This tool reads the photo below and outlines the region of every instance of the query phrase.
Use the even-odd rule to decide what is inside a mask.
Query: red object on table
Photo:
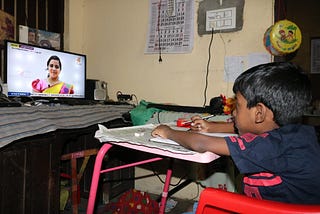
[[[191,123],[191,121],[185,118],[178,118],[176,126],[177,125],[179,127],[183,127],[190,128],[191,126],[192,121]]]

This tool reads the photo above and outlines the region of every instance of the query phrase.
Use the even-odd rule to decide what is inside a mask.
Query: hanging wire
[[[160,18],[161,14],[160,16],[161,12],[161,0],[160,0],[158,6],[158,18],[157,23],[158,39],[159,55],[159,60],[158,60],[160,64],[162,62],[161,51],[161,40],[160,35],[161,37],[160,30]]]
[[[208,50],[208,59],[206,71],[205,81],[204,96],[204,100],[203,107],[205,107],[207,100],[207,96],[208,80],[209,69],[211,58],[211,48],[213,40],[213,36],[214,30],[212,27],[211,36],[211,37]]]

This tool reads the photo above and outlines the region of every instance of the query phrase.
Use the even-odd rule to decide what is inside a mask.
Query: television
[[[66,99],[85,99],[86,69],[86,55],[75,53],[51,49],[13,41],[5,41],[5,82],[7,83],[8,97],[30,97],[36,99],[44,99],[48,100],[61,98]]]

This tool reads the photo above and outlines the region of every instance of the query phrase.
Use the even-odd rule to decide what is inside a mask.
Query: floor
[[[166,214],[180,214],[185,212],[192,207],[194,202],[190,200],[184,200],[172,197],[173,198],[169,198],[167,202],[167,209]],[[85,214],[86,212],[86,210],[87,200],[82,198],[81,201],[81,203],[78,210],[79,214]],[[72,214],[72,208],[70,203],[69,202],[66,206],[65,210],[60,212],[60,214]],[[99,207],[101,208],[98,210],[98,212],[100,214],[109,213],[107,212],[103,212],[103,207]],[[152,195],[151,194],[151,198],[155,199],[158,196]],[[114,199],[115,202],[118,199]],[[175,206],[171,206],[174,205],[175,203]],[[169,208],[173,207],[172,208],[172,209]]]

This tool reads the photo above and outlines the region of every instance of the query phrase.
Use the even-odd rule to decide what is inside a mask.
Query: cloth
[[[159,213],[159,206],[157,202],[151,198],[149,194],[135,189],[131,189],[122,194],[117,202],[111,202],[104,208],[106,209],[99,210],[98,214],[106,213],[107,214],[155,214]]]
[[[97,124],[111,121],[116,119],[123,118],[123,114],[127,113],[134,108],[130,105],[88,105],[68,106],[56,104],[58,105],[49,106],[45,105],[28,107],[27,106],[17,107],[4,107],[0,108],[0,148],[14,141],[22,138],[46,133],[60,129],[73,129],[82,128]]]
[[[243,181],[243,190],[246,195],[252,197],[292,203],[305,204],[320,204],[320,147],[313,127],[304,125],[294,124],[290,124],[260,135],[249,134],[245,134],[239,137],[232,136],[225,137],[231,156],[240,172],[245,175]]]
[[[52,86],[49,85],[46,79],[43,80],[37,79],[32,82],[32,88],[36,91],[42,93],[61,94],[73,94],[74,92],[73,85],[62,82],[60,82]]]
[[[138,106],[137,106],[133,109],[130,112],[130,114],[133,125],[145,125],[150,118],[152,117],[155,112],[159,112],[163,110],[161,110],[156,108],[147,108],[147,107],[149,103],[144,100],[141,100]]]

